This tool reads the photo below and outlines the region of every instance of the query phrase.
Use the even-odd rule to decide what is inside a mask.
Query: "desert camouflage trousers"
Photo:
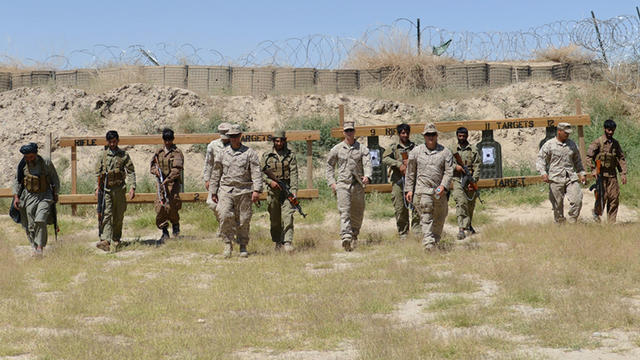
[[[180,197],[180,184],[173,183],[173,184],[166,186],[167,196],[167,203],[163,205],[158,197],[156,196],[155,204],[156,218],[156,226],[161,229],[168,226],[170,221],[173,224],[178,224],[180,219],[179,214],[179,210],[181,209],[182,205]]]
[[[569,218],[569,222],[576,222],[581,210],[582,204],[582,194],[580,184],[577,180],[568,180],[565,182],[559,183],[553,182],[549,184],[549,197],[553,210],[554,220],[557,224],[565,221],[564,212],[564,199],[566,194],[569,205],[569,209],[568,214]]]
[[[224,243],[230,243],[235,242],[241,245],[247,245],[249,241],[250,223],[252,215],[252,211],[251,192],[239,195],[230,194],[223,192],[219,192],[219,200],[216,209],[218,211],[220,224],[219,229],[219,235]]]
[[[594,211],[597,215],[601,215],[605,207],[607,208],[608,222],[611,223],[615,223],[616,221],[619,204],[619,185],[617,177],[603,177],[604,195],[604,200],[601,205],[597,197],[594,206]]]
[[[413,200],[414,204],[419,211],[421,228],[423,234],[423,238],[422,242],[423,246],[433,245],[440,241],[444,225],[448,212],[448,205],[446,196],[444,195],[437,199],[431,194],[422,193],[415,195]]]
[[[352,240],[357,239],[363,220],[365,205],[365,196],[364,189],[358,182],[351,185],[348,185],[341,183],[336,184],[337,205],[340,216],[340,232],[341,240]]]

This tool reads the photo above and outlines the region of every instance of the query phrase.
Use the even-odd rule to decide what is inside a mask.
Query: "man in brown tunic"
[[[155,152],[150,165],[150,171],[157,179],[158,192],[155,203],[156,217],[156,224],[162,231],[162,236],[159,242],[163,242],[169,238],[168,226],[171,221],[173,236],[176,237],[180,234],[179,215],[179,211],[182,205],[180,197],[181,173],[184,163],[184,158],[182,153],[173,142],[174,140],[174,132],[168,128],[164,128],[162,135],[164,146]]]
[[[599,222],[605,206],[607,207],[608,223],[615,223],[619,204],[619,186],[617,178],[617,171],[620,172],[622,184],[626,184],[627,180],[627,166],[624,154],[618,141],[613,138],[617,124],[611,119],[604,121],[604,134],[592,142],[587,151],[587,160],[595,176],[596,161],[600,159],[601,165],[601,174],[603,181],[604,190],[602,203],[596,196],[593,214],[596,221]]]

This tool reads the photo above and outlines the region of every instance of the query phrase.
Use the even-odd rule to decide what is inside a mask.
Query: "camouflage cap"
[[[227,131],[226,135],[228,136],[242,134],[243,132],[239,124],[234,124],[232,125],[231,125],[229,130]]]
[[[343,130],[346,130],[355,129],[355,122],[353,121],[345,121],[343,125]]]
[[[558,130],[562,130],[568,134],[570,134],[572,133],[572,129],[571,124],[564,122],[560,122],[562,123],[559,123],[557,128]]]
[[[219,124],[217,130],[218,128],[218,133],[222,133],[220,134],[226,133],[229,129],[233,125],[227,122],[223,122]]]
[[[426,123],[424,129],[422,133],[423,135],[430,134],[438,134],[438,132],[434,124],[429,122],[430,123]]]
[[[281,138],[286,138],[286,134],[285,130],[279,129],[278,129],[274,131],[272,135],[272,139]]]

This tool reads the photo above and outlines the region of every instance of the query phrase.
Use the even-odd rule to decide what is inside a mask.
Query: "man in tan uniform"
[[[214,140],[209,143],[207,147],[205,158],[205,162],[203,170],[203,180],[207,191],[209,190],[210,180],[216,153],[222,149],[229,144],[229,138],[225,135],[230,128],[231,124],[223,122],[218,125],[218,133],[220,134],[220,138]],[[207,203],[212,209],[217,219],[218,217],[215,207],[216,204],[212,201],[209,195],[207,199]]]
[[[462,166],[455,161],[453,177],[452,195],[456,205],[456,214],[459,231],[457,237],[460,241],[466,237],[465,230],[470,234],[476,233],[472,226],[472,221],[477,195],[471,184],[468,184],[466,189],[462,189],[462,180],[465,175],[464,166],[469,171],[474,183],[478,181],[481,159],[476,150],[472,147],[468,141],[468,130],[464,127],[459,127],[456,131],[457,145],[450,149],[456,159],[456,154],[460,156],[460,160],[462,160]]]
[[[178,237],[180,232],[179,215],[179,211],[181,208],[181,200],[179,195],[181,184],[181,174],[184,164],[184,158],[182,153],[173,142],[174,140],[174,132],[168,128],[164,128],[162,135],[164,146],[158,149],[151,160],[150,169],[151,174],[157,178],[158,191],[155,203],[156,217],[156,225],[163,231],[159,242],[163,242],[169,239],[168,225],[171,221],[173,236]]]
[[[362,223],[365,205],[364,186],[369,183],[372,175],[372,168],[370,154],[368,148],[355,140],[355,122],[344,122],[343,131],[345,139],[331,149],[327,157],[326,174],[328,184],[337,196],[337,204],[340,215],[340,230],[342,246],[346,251],[351,251],[356,242]],[[337,166],[337,181],[334,173]]]
[[[256,152],[241,143],[241,137],[242,131],[239,125],[232,125],[227,134],[231,144],[217,153],[214,163],[209,190],[213,200],[217,205],[220,221],[220,235],[225,245],[223,256],[230,258],[232,251],[232,241],[237,242],[240,246],[239,257],[248,257],[247,247],[249,240],[250,223],[252,215],[252,204],[258,201],[263,185],[259,158]]]
[[[410,230],[410,226],[415,230],[420,231],[420,220],[419,215],[411,203],[407,203],[404,196],[405,176],[408,160],[408,154],[415,147],[415,143],[410,140],[410,133],[411,129],[408,124],[401,124],[396,127],[398,137],[398,141],[391,144],[384,153],[382,161],[391,171],[390,180],[392,184],[392,200],[394,208],[397,228],[398,233],[401,239],[405,239]],[[412,208],[410,221],[410,208]]]
[[[554,220],[557,224],[565,222],[564,211],[564,198],[566,194],[570,206],[568,214],[569,216],[568,223],[576,223],[582,206],[582,193],[578,180],[584,184],[586,183],[585,173],[578,148],[574,142],[568,138],[572,131],[570,123],[558,123],[557,137],[547,141],[540,149],[536,165],[537,171],[541,174],[543,181],[549,184],[549,197],[554,213]]]
[[[619,186],[617,178],[617,171],[620,171],[622,185],[627,183],[627,166],[624,154],[618,141],[613,138],[617,124],[611,119],[604,121],[604,134],[592,142],[587,151],[587,158],[594,175],[596,171],[596,160],[600,160],[601,164],[601,174],[603,181],[604,191],[602,204],[597,197],[594,206],[594,218],[598,223],[606,205],[609,223],[615,223],[619,204]]]
[[[53,223],[52,212],[57,201],[60,184],[56,169],[51,161],[38,155],[38,148],[35,142],[21,147],[19,151],[23,154],[23,158],[19,163],[13,187],[13,206],[20,212],[20,222],[25,230],[30,244],[33,248],[35,256],[42,256],[43,250],[47,243],[47,223]]]
[[[287,199],[279,184],[265,175],[264,179],[265,183],[269,185],[268,194],[268,210],[270,217],[270,231],[272,240],[275,244],[276,250],[283,248],[286,252],[290,252],[294,250],[292,243],[294,230],[293,215],[295,210]],[[298,172],[296,156],[287,146],[285,130],[276,130],[272,136],[273,146],[272,150],[263,154],[261,166],[264,171],[269,171],[280,181],[287,185],[292,194],[297,195],[298,185]]]
[[[103,151],[99,153],[95,168],[95,172],[97,183],[95,194],[97,198],[99,189],[106,184],[100,184],[101,177],[106,175],[107,182],[104,196],[105,202],[105,207],[103,217],[101,239],[96,246],[102,250],[114,252],[118,250],[122,234],[123,219],[127,206],[125,194],[126,190],[127,183],[130,187],[129,196],[131,200],[135,197],[136,179],[134,165],[129,155],[123,150],[118,147],[119,139],[119,135],[115,130],[107,131],[106,138],[108,144]]]
[[[440,240],[448,211],[446,192],[452,179],[454,166],[453,156],[450,150],[437,143],[438,133],[434,123],[427,123],[423,132],[425,143],[417,146],[410,152],[406,175],[405,189],[406,193],[406,200],[415,204],[420,214],[423,237],[423,244],[425,251],[433,251]]]

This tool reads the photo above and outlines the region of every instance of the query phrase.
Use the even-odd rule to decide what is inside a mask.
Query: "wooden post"
[[[71,194],[77,194],[77,146],[72,144],[71,149]],[[77,215],[77,205],[73,204],[72,207],[72,215],[75,216]]]
[[[313,141],[310,140],[306,141],[307,147],[307,189],[312,189],[313,187],[313,168],[312,147],[312,142]]]
[[[578,125],[578,144],[582,162],[585,169],[586,170],[589,166],[587,162],[586,153],[586,146],[584,136],[584,128],[582,125]],[[576,115],[582,115],[581,100],[576,98]]]
[[[52,160],[52,133],[50,132],[48,136],[46,146],[48,154],[49,159]]]
[[[342,104],[340,105],[339,106],[339,124],[340,129],[342,129],[344,125],[344,115],[345,117],[344,105]]]

